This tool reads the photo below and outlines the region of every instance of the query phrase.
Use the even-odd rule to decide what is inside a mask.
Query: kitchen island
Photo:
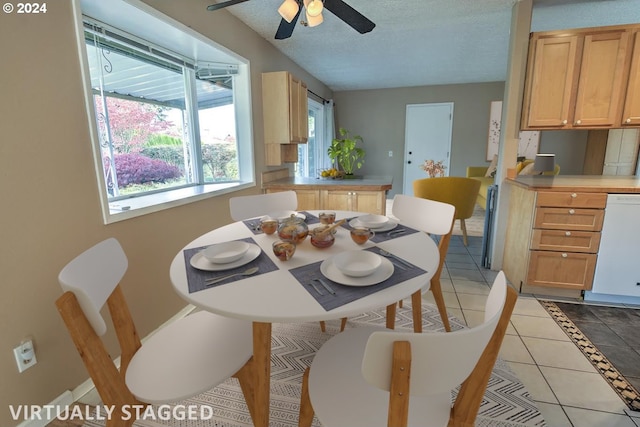
[[[509,207],[503,259],[503,268],[508,279],[520,292],[581,298],[585,292],[592,289],[602,235],[608,195],[613,194],[640,194],[640,178],[635,176],[559,176],[526,176],[505,180],[509,194]]]
[[[374,214],[386,215],[386,192],[392,188],[392,176],[365,176],[346,179],[330,179],[287,177],[263,183],[262,188],[267,193],[278,192],[292,190],[296,192],[298,200],[298,210],[343,210],[363,212]]]

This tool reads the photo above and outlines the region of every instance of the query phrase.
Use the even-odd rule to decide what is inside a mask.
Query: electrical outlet
[[[388,153],[388,157],[393,157],[393,151],[389,151]]]
[[[23,341],[20,345],[13,349],[14,354],[18,369],[20,373],[33,366],[37,363],[35,352],[32,340],[28,339]]]

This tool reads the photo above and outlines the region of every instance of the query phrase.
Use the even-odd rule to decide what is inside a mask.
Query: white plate
[[[233,262],[222,264],[216,264],[212,263],[206,259],[201,251],[198,252],[191,257],[190,264],[196,269],[208,271],[221,271],[236,268],[246,264],[252,261],[259,256],[261,252],[261,248],[254,244],[249,244],[249,247],[246,253],[239,259]]]
[[[389,231],[397,227],[399,223],[392,219],[389,219],[389,221],[381,227],[377,228],[375,228],[367,227],[368,228],[369,228],[375,232],[382,232]],[[354,218],[348,223],[352,227],[366,227],[365,225],[361,223],[358,219],[359,218]]]
[[[381,265],[373,274],[363,277],[351,277],[344,274],[338,269],[333,261],[333,257],[341,255],[337,254],[327,259],[321,263],[320,270],[323,275],[334,282],[349,286],[368,286],[377,284],[391,277],[394,271],[394,266],[389,260],[383,257],[381,260]]]
[[[383,215],[368,214],[364,215],[358,217],[359,222],[365,226],[369,228],[374,228],[373,229],[382,227],[388,223],[389,218]]]
[[[227,264],[239,260],[248,251],[249,243],[242,241],[230,241],[211,245],[202,251],[204,257],[209,261],[215,264]]]
[[[279,211],[268,213],[266,216],[277,219],[278,221],[282,221],[286,219],[290,218],[291,215],[295,215],[298,218],[305,220],[306,216],[302,213],[294,211],[284,210],[286,211]]]

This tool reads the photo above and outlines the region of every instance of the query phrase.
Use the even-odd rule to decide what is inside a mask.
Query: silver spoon
[[[245,272],[236,273],[218,278],[210,279],[206,279],[205,282],[206,285],[209,286],[219,282],[235,276],[247,276],[255,274],[259,269],[259,267],[253,267],[243,271]]]
[[[379,252],[381,256],[390,257],[398,261],[408,267],[412,267],[414,266],[410,264],[401,258],[381,248]]]

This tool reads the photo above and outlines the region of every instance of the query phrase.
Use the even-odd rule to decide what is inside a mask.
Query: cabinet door
[[[381,215],[385,215],[386,207],[385,192],[381,191],[357,191],[352,193],[352,198],[355,198],[355,206],[358,212],[363,212]]]
[[[322,190],[322,209],[329,210],[344,210],[355,211],[356,209],[353,203],[352,191],[340,190]]]
[[[627,90],[626,97],[622,119],[622,125],[629,126],[636,126],[640,125],[640,31],[634,34],[634,44]]]
[[[580,59],[578,48],[582,40],[577,36],[567,36],[565,37],[557,37],[533,39],[530,47],[534,52],[533,57],[529,58],[527,90],[524,100],[524,109],[525,113],[523,127],[530,127],[534,128],[547,127],[561,128],[569,123],[570,118],[573,86],[576,78],[577,68]]]
[[[297,189],[296,192],[298,203],[298,210],[316,210],[320,209],[320,190],[303,190]]]
[[[527,280],[527,285],[538,286],[551,286],[551,287],[587,290],[591,289],[595,270],[596,258],[596,254],[547,251],[531,251],[529,268]]]
[[[624,84],[627,49],[629,35],[628,31],[617,31],[598,34],[585,34],[573,125],[575,127],[612,126],[619,124],[621,103],[624,95]]]
[[[298,143],[306,143],[308,139],[308,111],[307,88],[305,84],[299,79],[292,75],[289,75],[289,104],[290,108],[289,113],[289,129],[291,142]]]

